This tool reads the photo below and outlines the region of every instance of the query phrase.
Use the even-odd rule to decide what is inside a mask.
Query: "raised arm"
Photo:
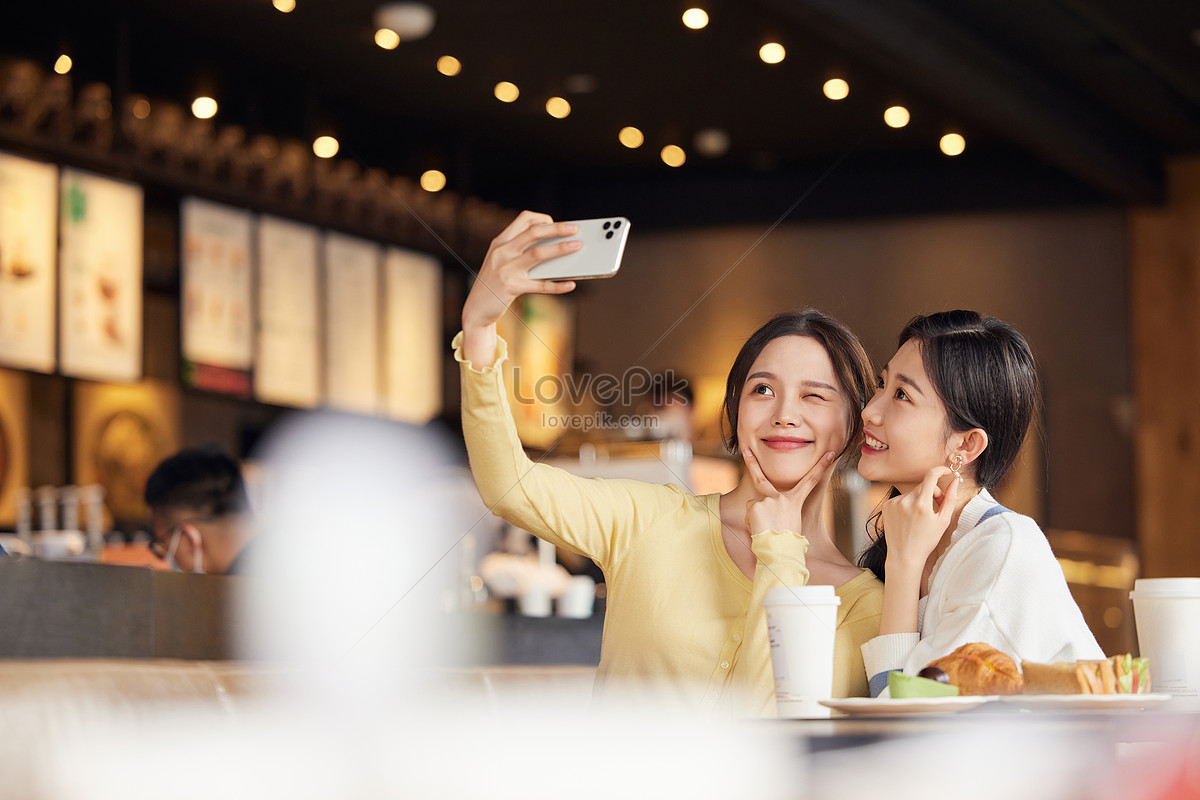
[[[463,332],[462,353],[468,362],[478,368],[491,365],[496,357],[497,341],[496,322],[506,314],[515,300],[526,293],[565,294],[576,288],[573,281],[532,280],[528,276],[529,270],[542,261],[577,250],[581,246],[578,240],[534,247],[537,242],[550,237],[569,236],[577,231],[577,227],[569,223],[557,223],[547,214],[524,211],[493,240],[463,308],[462,316]]]
[[[592,558],[606,569],[635,535],[647,529],[658,516],[685,501],[680,490],[635,481],[584,479],[557,468],[532,462],[525,454],[518,437],[499,366],[506,353],[506,345],[496,334],[496,323],[516,298],[526,293],[565,293],[574,287],[574,283],[529,280],[527,271],[539,262],[575,249],[572,241],[528,249],[544,237],[569,235],[575,226],[555,223],[545,215],[525,211],[494,240],[463,309],[463,332],[455,341],[457,359],[461,362],[463,428],[473,474],[482,499],[492,512],[544,539]]]

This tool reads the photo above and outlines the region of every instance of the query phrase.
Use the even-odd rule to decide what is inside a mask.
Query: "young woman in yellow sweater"
[[[523,212],[493,241],[462,311],[463,332],[452,343],[461,366],[463,427],[473,473],[483,499],[496,515],[557,545],[592,558],[604,572],[608,589],[604,637],[595,695],[648,692],[692,710],[749,715],[774,715],[774,684],[762,601],[769,587],[832,584],[841,599],[835,649],[834,696],[866,696],[868,685],[859,646],[878,633],[883,587],[870,571],[856,567],[835,547],[821,513],[836,458],[850,456],[861,440],[861,409],[873,386],[870,364],[858,340],[840,323],[817,311],[782,314],[769,321],[746,341],[731,370],[724,399],[729,447],[745,459],[746,471],[735,489],[724,495],[694,496],[674,487],[629,480],[584,479],[529,460],[520,446],[498,366],[508,353],[495,325],[517,298],[526,293],[562,294],[573,290],[575,283],[532,280],[527,274],[534,265],[580,247],[573,241],[536,246],[543,239],[574,234],[574,227],[538,213]]]

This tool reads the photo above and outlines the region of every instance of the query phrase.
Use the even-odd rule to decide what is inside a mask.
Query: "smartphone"
[[[578,240],[583,245],[579,250],[549,259],[533,267],[528,274],[530,278],[542,280],[577,280],[606,278],[614,276],[619,269],[630,226],[629,220],[623,217],[604,218],[570,221],[578,227],[577,232],[569,236],[548,238],[538,241],[533,247],[564,241]]]

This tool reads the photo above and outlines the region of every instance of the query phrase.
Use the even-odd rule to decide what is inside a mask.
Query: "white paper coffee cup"
[[[596,585],[594,579],[585,575],[578,575],[571,578],[562,594],[557,598],[557,616],[576,619],[584,619],[592,616],[596,592]]]
[[[1152,691],[1174,695],[1179,704],[1200,708],[1200,624],[1200,578],[1160,578],[1156,579],[1137,579],[1130,597],[1133,602],[1140,655],[1149,658]]]
[[[531,617],[550,617],[552,610],[552,598],[550,593],[547,589],[540,587],[529,587],[517,599],[518,609],[521,615]]]
[[[828,717],[831,711],[817,701],[830,698],[832,692],[833,658],[838,606],[841,602],[831,585],[813,585],[796,587],[778,587],[769,589],[763,602],[766,612],[775,682],[778,716],[782,718]]]

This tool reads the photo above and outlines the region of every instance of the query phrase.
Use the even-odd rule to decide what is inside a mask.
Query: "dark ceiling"
[[[679,20],[688,3],[627,0],[585,3],[574,0],[430,0],[438,19],[430,36],[386,52],[372,43],[375,0],[299,0],[292,14],[279,13],[268,0],[127,0],[29,5],[21,22],[0,27],[0,52],[30,57],[48,66],[61,46],[71,48],[79,80],[102,79],[117,89],[183,101],[206,86],[222,104],[217,122],[307,140],[327,130],[341,139],[343,156],[412,177],[433,166],[447,172],[450,189],[508,205],[542,207],[561,216],[625,214],[645,225],[701,224],[979,209],[1151,203],[1162,198],[1164,160],[1175,154],[1200,152],[1200,1],[1046,0],[1039,2],[956,0],[695,0],[711,17],[707,29],[690,31]],[[695,150],[694,136],[709,127],[728,132],[727,154],[707,159]],[[968,146],[953,159],[938,152],[938,138],[949,129],[963,133]],[[913,122],[898,131],[883,124],[882,111],[897,102],[909,108]],[[849,81],[850,97],[837,103],[822,96],[822,83],[835,75]],[[619,145],[616,132],[627,124],[644,130],[647,144],[634,151]],[[788,51],[783,63],[767,66],[756,54],[766,40],[780,41]],[[550,95],[566,96],[574,109],[567,119],[553,120],[542,107]],[[495,100],[491,87],[500,79],[517,83],[522,96],[510,105]],[[670,168],[659,159],[661,146],[674,143],[688,152],[685,166]],[[451,79],[433,67],[445,53],[461,59],[463,71]],[[575,76],[591,76],[593,91],[577,93]]]

